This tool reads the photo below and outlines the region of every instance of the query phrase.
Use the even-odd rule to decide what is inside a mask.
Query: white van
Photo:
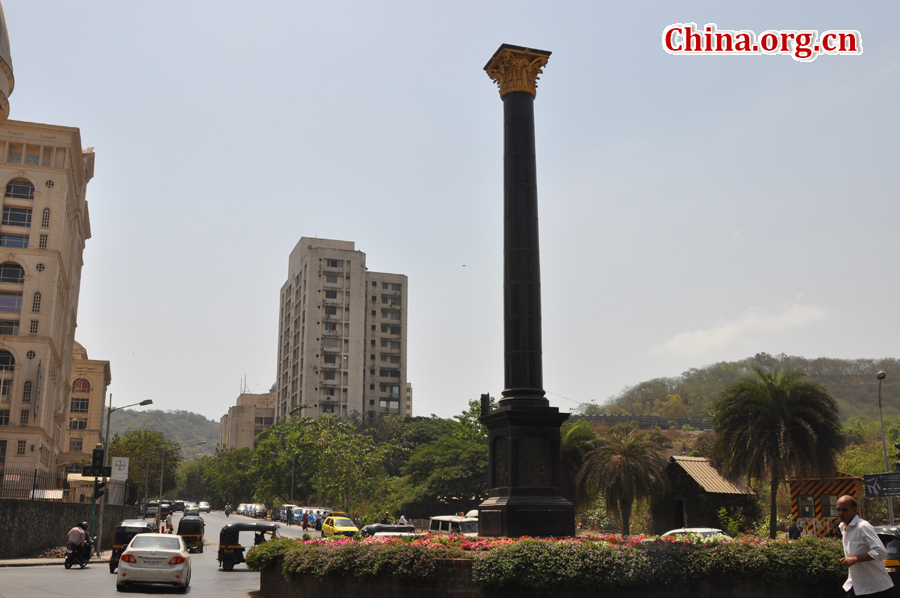
[[[458,516],[436,516],[430,518],[429,529],[429,533],[438,534],[473,536],[478,536],[478,518]]]

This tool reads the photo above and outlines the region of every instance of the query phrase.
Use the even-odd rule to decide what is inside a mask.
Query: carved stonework
[[[547,487],[552,485],[551,466],[551,452],[549,439],[543,436],[532,436],[524,436],[519,442],[519,481],[521,486],[538,487]]]
[[[501,98],[510,92],[525,91],[536,97],[537,82],[544,66],[547,64],[550,52],[503,44],[484,68],[489,77],[498,84]]]
[[[501,487],[507,487],[510,485],[509,474],[509,461],[508,442],[506,437],[500,436],[494,439],[493,464],[493,471],[494,477],[492,487],[498,488]]]

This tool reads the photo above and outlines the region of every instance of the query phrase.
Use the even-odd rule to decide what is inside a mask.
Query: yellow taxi
[[[348,517],[332,516],[326,518],[322,525],[322,533],[324,537],[343,536],[353,536],[358,534],[359,530]]]

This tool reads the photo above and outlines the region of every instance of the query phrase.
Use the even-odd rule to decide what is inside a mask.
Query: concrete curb
[[[0,560],[0,568],[7,567],[24,567],[47,566],[63,566],[65,562],[65,558],[32,558],[28,559],[14,559]],[[96,566],[100,565],[107,566],[111,555],[111,551],[103,551],[100,556],[92,556],[88,566]]]

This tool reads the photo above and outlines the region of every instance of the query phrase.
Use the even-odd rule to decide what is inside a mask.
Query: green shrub
[[[279,538],[254,547],[249,550],[246,556],[246,563],[251,570],[259,571],[267,567],[276,561],[280,557],[296,547],[298,544],[297,540],[292,538]]]

